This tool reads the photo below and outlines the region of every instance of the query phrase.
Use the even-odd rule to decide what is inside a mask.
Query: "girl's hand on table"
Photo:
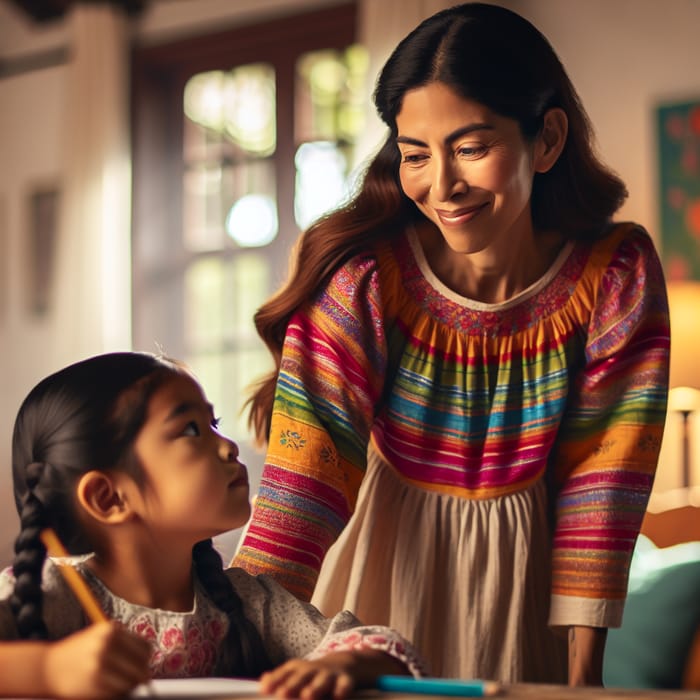
[[[304,700],[320,700],[325,697],[340,700],[346,698],[357,688],[372,686],[380,674],[407,674],[407,669],[401,662],[382,651],[364,650],[332,652],[316,660],[295,659],[287,662],[277,668],[262,675],[260,679],[260,692],[275,695],[281,698],[300,698]]]

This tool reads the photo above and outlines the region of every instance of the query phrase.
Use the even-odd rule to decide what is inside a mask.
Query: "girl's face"
[[[401,154],[400,179],[404,192],[439,229],[449,247],[456,253],[475,253],[485,250],[507,255],[517,237],[532,236],[530,200],[533,179],[537,165],[536,146],[526,142],[516,121],[496,114],[478,102],[463,98],[444,84],[435,82],[406,92],[396,120],[398,128],[397,144]]]
[[[238,462],[238,446],[218,431],[216,417],[200,386],[190,376],[177,374],[158,388],[149,402],[146,422],[135,440],[134,449],[144,474],[144,484],[139,493],[139,511],[148,527],[173,537],[190,538],[193,543],[241,526],[246,522],[250,514],[248,474],[244,465]]]

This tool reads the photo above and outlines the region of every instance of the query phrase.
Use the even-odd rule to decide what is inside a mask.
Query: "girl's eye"
[[[221,423],[221,418],[217,417],[212,418],[212,419],[210,424],[212,428],[217,429],[218,429]]]
[[[200,432],[198,424],[194,421],[190,421],[185,427],[183,431],[183,435],[188,436],[199,437],[201,433]]]

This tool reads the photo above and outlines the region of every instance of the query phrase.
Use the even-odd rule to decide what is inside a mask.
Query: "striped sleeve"
[[[558,488],[553,548],[551,624],[614,627],[621,623],[631,555],[646,507],[658,459],[666,411],[670,338],[668,307],[662,270],[650,237],[639,228],[626,237],[614,253],[602,276],[589,326],[584,369],[573,386],[554,457],[554,476]]]
[[[375,259],[358,257],[342,267],[315,301],[295,314],[288,325],[276,390],[268,449],[260,487],[249,528],[234,563],[252,573],[269,575],[303,600],[310,599],[325,553],[346,524],[354,508],[360,484],[365,471],[369,434],[382,389],[386,363],[386,348]]]

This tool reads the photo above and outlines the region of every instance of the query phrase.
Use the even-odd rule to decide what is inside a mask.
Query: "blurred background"
[[[12,424],[21,400],[40,378],[68,363],[99,352],[121,349],[161,351],[190,363],[222,418],[222,429],[239,442],[256,491],[263,454],[252,445],[243,410],[246,388],[271,365],[251,323],[254,311],[286,278],[291,249],[300,229],[342,200],[384,133],[369,100],[377,71],[396,42],[423,18],[454,3],[435,0],[0,0],[0,456],[0,566],[10,562],[17,521],[12,496],[10,450]],[[698,0],[515,0],[499,2],[531,19],[551,41],[563,61],[593,121],[602,155],[627,183],[631,195],[619,218],[637,220],[649,229],[663,258],[672,291],[674,340],[673,393],[655,489],[661,493],[700,484],[697,402],[700,370],[695,359],[700,275],[696,261],[700,232],[700,56]],[[219,539],[226,556],[236,547],[238,532]]]

